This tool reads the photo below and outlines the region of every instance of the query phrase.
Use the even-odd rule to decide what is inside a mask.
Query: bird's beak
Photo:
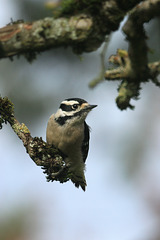
[[[87,105],[85,109],[90,110],[98,106],[96,105],[88,105],[88,107]]]

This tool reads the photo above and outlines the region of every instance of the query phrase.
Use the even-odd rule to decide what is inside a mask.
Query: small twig
[[[114,64],[119,66],[118,67],[113,69],[107,70],[105,73],[105,78],[109,81],[119,80],[122,82],[121,83],[118,89],[119,94],[117,98],[116,97],[116,102],[118,106],[121,110],[126,109],[128,106],[131,110],[135,108],[130,103],[131,98],[137,99],[139,95],[140,85],[141,82],[139,78],[139,82],[136,77],[136,80],[134,70],[132,67],[130,58],[127,51],[119,49],[116,55],[112,55],[109,59],[109,63],[110,62]],[[160,73],[160,62],[153,62],[155,63],[151,63],[147,64],[148,73],[147,78],[148,82],[150,79],[156,86],[160,86],[160,82],[158,81],[157,77]]]
[[[106,36],[105,40],[104,45],[100,54],[100,71],[97,77],[92,80],[89,84],[89,87],[92,88],[97,87],[95,86],[104,80],[104,76],[106,68],[105,63],[105,58],[108,47],[110,40],[111,36],[109,35],[107,36]]]
[[[111,55],[109,59],[109,62],[113,64],[119,66],[116,68],[110,69],[106,71],[104,77],[108,80],[117,80],[127,78],[132,75],[132,70],[130,66],[130,60],[128,56],[128,52],[124,50],[120,49],[118,49],[116,55]]]

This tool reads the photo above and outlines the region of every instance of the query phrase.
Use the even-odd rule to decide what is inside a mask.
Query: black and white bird
[[[59,108],[56,113],[51,115],[48,122],[46,134],[46,139],[48,144],[53,145],[62,151],[66,157],[65,161],[69,167],[71,174],[71,180],[75,185],[77,187],[81,186],[81,187],[85,192],[86,182],[84,173],[85,167],[85,162],[88,155],[90,134],[89,130],[89,126],[86,124],[85,120],[88,114],[91,110],[98,105],[91,105],[86,101],[82,99],[78,98],[69,98],[62,101]]]

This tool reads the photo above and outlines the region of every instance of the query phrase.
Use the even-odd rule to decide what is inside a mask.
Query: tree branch
[[[125,58],[124,56],[120,57],[122,60],[118,68],[111,71],[106,71],[105,78],[109,80],[117,78],[122,80],[118,89],[119,91],[119,95],[116,99],[117,106],[122,110],[128,107],[133,109],[130,103],[130,99],[139,97],[139,92],[142,82],[147,82],[150,78],[156,85],[160,86],[156,78],[160,72],[159,67],[153,68],[158,65],[155,63],[149,66],[147,55],[148,48],[146,42],[146,36],[143,24],[149,21],[154,17],[160,15],[160,0],[145,0],[147,1],[133,0],[129,1],[125,0],[99,0],[83,1],[71,0],[69,1],[61,0],[65,7],[60,10],[59,18],[46,18],[32,23],[14,22],[0,30],[0,58],[10,57],[23,54],[29,61],[33,60],[38,52],[47,50],[51,48],[56,48],[62,46],[71,46],[74,51],[79,54],[83,52],[89,52],[94,51],[106,40],[106,35],[118,29],[120,23],[128,11],[131,10],[127,21],[123,28],[125,34],[129,43],[128,53],[126,62],[123,62]],[[102,72],[99,78],[93,83],[93,87],[102,80]]]
[[[2,124],[8,122],[16,134],[21,140],[22,141],[27,153],[29,154],[30,158],[34,161],[36,165],[40,166],[44,169],[44,173],[47,174],[46,179],[47,177],[47,181],[55,181],[53,180],[59,181],[62,183],[67,181],[70,179],[71,173],[69,173],[69,169],[64,160],[65,157],[64,154],[54,147],[49,145],[40,138],[36,137],[33,138],[30,133],[30,132],[24,123],[20,124],[17,120],[14,115],[13,104],[8,98],[1,98],[0,96],[0,128],[2,128]]]
[[[46,18],[42,20],[36,21],[32,23],[14,23],[5,27],[0,29],[0,58],[9,57],[16,55],[24,54],[28,58],[32,60],[36,52],[42,51],[46,50],[50,48],[54,48],[62,46],[66,46],[73,45],[74,47],[75,41],[78,45],[78,43],[83,42],[84,39],[88,37],[93,27],[93,22],[92,18],[88,17],[85,15],[79,15],[74,17],[68,18],[62,18],[58,19],[50,18]],[[85,46],[85,50],[87,51],[87,46]]]
[[[108,80],[119,79],[123,79],[118,89],[120,95],[116,99],[117,106],[122,110],[128,107],[132,109],[134,108],[130,103],[131,98],[135,99],[139,96],[139,92],[140,88],[142,82],[146,82],[150,79],[158,86],[160,85],[156,77],[160,74],[159,67],[159,62],[148,64],[148,56],[147,58],[148,49],[146,41],[146,36],[143,24],[146,22],[150,21],[153,17],[160,16],[160,0],[146,0],[134,8],[131,12],[126,23],[123,28],[123,30],[127,37],[129,44],[128,53],[124,51],[119,50],[117,55],[110,58],[110,61],[115,63],[120,66],[116,69],[107,71],[105,74],[105,78]]]
[[[153,18],[157,16],[160,16],[160,0],[148,0],[141,3],[141,4],[134,8],[134,9],[130,15],[126,23],[123,27],[123,30],[127,37],[129,44],[128,52],[131,63],[131,66],[133,70],[132,77],[133,79],[137,78],[144,82],[148,81],[148,69],[147,67],[148,59],[147,57],[148,49],[146,41],[146,35],[143,24],[146,22],[148,22]]]
[[[67,11],[62,11],[60,15],[67,14],[67,17],[51,18],[47,18],[30,23],[26,23],[22,21],[11,22],[9,25],[0,29],[0,58],[10,57],[23,54],[30,62],[36,57],[36,53],[47,50],[51,48],[56,48],[62,46],[71,46],[74,52],[78,53],[95,51],[105,40],[105,36],[113,31],[117,30],[121,21],[122,21],[128,10],[129,10],[139,2],[139,0],[133,0],[125,3],[125,9],[123,4],[120,4],[119,0],[108,0],[110,1],[99,0],[91,2],[73,0],[66,4],[71,5],[71,7],[67,6]],[[72,12],[76,13],[74,16]]]
[[[118,67],[113,69],[107,70],[105,73],[105,77],[108,81],[113,80],[122,80],[122,81],[118,89],[119,94],[117,98],[116,99],[117,104],[121,110],[125,109],[128,107],[132,109],[135,107],[130,104],[131,97],[136,99],[139,95],[140,83],[144,81],[143,80],[135,78],[135,73],[131,63],[131,60],[129,56],[127,51],[119,49],[116,55],[112,55],[109,59],[109,63],[110,62],[114,64],[119,66]],[[150,80],[157,86],[160,86],[160,82],[158,81],[157,77],[160,73],[160,61],[156,62],[155,62],[147,64],[147,81]]]

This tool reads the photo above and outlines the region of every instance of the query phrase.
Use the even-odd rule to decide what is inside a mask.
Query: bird
[[[59,149],[63,153],[65,157],[64,162],[69,166],[69,170],[71,173],[71,180],[77,188],[81,187],[85,191],[87,185],[84,173],[85,169],[85,164],[89,149],[90,132],[90,128],[87,124],[85,120],[88,114],[93,108],[97,107],[97,105],[93,105],[89,104],[86,100],[79,98],[69,98],[62,101],[59,108],[56,113],[51,115],[48,121],[46,133],[46,140],[48,144],[53,146]]]

